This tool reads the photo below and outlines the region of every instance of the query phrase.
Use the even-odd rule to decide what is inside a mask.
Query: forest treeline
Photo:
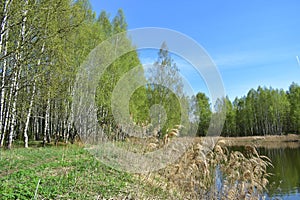
[[[244,96],[240,98],[236,98],[232,103],[227,97],[219,102],[226,105],[226,118],[222,132],[222,136],[251,136],[272,135],[295,134],[300,134],[300,87],[297,83],[292,83],[287,91],[280,89],[268,88],[259,86],[256,90],[252,89]]]
[[[120,9],[113,18],[103,10],[98,17],[93,11],[88,0],[42,0],[38,1],[24,0],[3,0],[0,6],[0,113],[0,147],[5,146],[11,148],[14,140],[24,140],[24,146],[28,147],[28,140],[38,140],[45,144],[53,140],[73,141],[76,134],[76,127],[74,127],[74,114],[72,108],[72,101],[76,76],[81,65],[92,50],[99,44],[114,35],[128,30],[124,13]],[[158,130],[162,133],[176,124],[182,123],[182,115],[184,119],[199,118],[197,135],[205,135],[207,131],[213,113],[208,99],[203,93],[199,93],[193,97],[186,96],[183,91],[182,81],[178,76],[178,69],[168,51],[167,44],[163,43],[153,68],[146,77],[140,62],[137,51],[132,51],[116,59],[106,70],[99,80],[96,91],[95,101],[97,105],[97,119],[108,139],[125,139],[120,127],[114,120],[111,108],[112,91],[123,74],[135,67],[140,66],[139,74],[150,81],[159,80],[164,87],[154,84],[149,84],[136,90],[132,95],[130,101],[130,111],[133,122],[143,127],[148,127],[152,124],[150,131]],[[261,135],[272,134],[295,133],[300,134],[300,90],[298,84],[292,84],[288,91],[260,87],[256,90],[249,91],[248,95],[230,102],[228,98],[219,101],[218,104],[226,104],[227,111],[225,124],[222,134],[228,136]],[[131,42],[128,38],[121,40],[110,40],[116,48],[132,46]],[[181,113],[181,106],[187,107],[188,113]],[[158,106],[152,105],[163,105],[164,111]],[[185,120],[185,124],[191,123]],[[154,118],[151,114],[158,116]]]

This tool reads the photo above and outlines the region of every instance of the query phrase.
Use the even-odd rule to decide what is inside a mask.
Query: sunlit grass
[[[30,148],[29,149],[17,148],[9,151],[5,150],[0,150],[0,199],[92,199],[115,198],[122,197],[143,198],[156,197],[159,199],[165,199],[169,195],[157,187],[150,187],[141,182],[137,177],[127,173],[116,170],[102,164],[86,151],[82,148],[75,145],[69,145],[62,147]]]

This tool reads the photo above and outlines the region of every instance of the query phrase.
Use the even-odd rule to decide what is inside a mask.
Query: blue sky
[[[190,0],[186,1],[166,0],[153,0],[149,1],[135,0],[110,0],[108,1],[90,0],[93,10],[98,14],[103,10],[107,11],[112,17],[116,14],[118,9],[122,8],[125,14],[129,29],[148,27],[159,27],[171,29],[178,31],[192,38],[196,41],[205,49],[216,64],[221,74],[227,95],[233,100],[237,96],[239,97],[245,95],[252,88],[256,89],[259,85],[263,86],[287,89],[292,82],[300,83],[300,66],[295,56],[300,56],[300,1],[296,0],[278,1],[280,0],[253,0],[249,1],[233,0],[224,1],[220,0]],[[188,71],[181,70],[187,77],[196,92],[201,91],[207,92],[201,78],[192,78],[194,74],[188,74]],[[141,56],[142,62],[147,62],[147,57],[141,51]],[[185,63],[178,60],[179,63]]]

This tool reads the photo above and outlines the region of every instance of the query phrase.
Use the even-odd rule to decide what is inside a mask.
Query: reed
[[[232,200],[237,199],[261,199],[268,183],[268,179],[267,166],[272,165],[269,159],[265,156],[259,155],[255,148],[251,146],[246,146],[244,154],[238,151],[229,151],[224,142],[219,141],[212,150],[206,153],[204,144],[198,143],[195,144],[185,152],[183,156],[179,159],[177,163],[171,164],[155,173],[150,176],[155,177],[160,177],[160,179],[166,182],[168,190],[177,191],[185,199],[228,199]]]
[[[210,144],[195,137],[194,144],[189,147],[175,163],[170,164],[156,172],[152,172],[146,175],[139,175],[146,183],[170,192],[170,199],[174,198],[172,194],[176,193],[176,197],[182,197],[182,199],[227,199],[232,200],[239,199],[262,199],[268,183],[268,176],[271,176],[267,171],[267,167],[272,165],[270,159],[265,156],[259,155],[255,147],[249,145],[245,147],[245,154],[238,151],[228,151],[226,140],[220,140],[215,144],[213,140]],[[129,138],[125,143],[126,149],[135,152],[146,153],[153,152],[159,149],[167,147],[173,142],[178,142],[185,139],[180,137],[180,127],[175,126],[164,134],[162,138],[158,138],[154,136],[150,136],[145,138]],[[213,145],[213,149],[208,148]]]

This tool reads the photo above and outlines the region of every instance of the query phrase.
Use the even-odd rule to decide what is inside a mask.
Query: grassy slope
[[[30,148],[29,149],[17,148],[10,151],[4,150],[0,150],[0,199],[34,199],[36,189],[38,185],[37,199],[95,199],[112,198],[117,199],[123,197],[130,197],[140,199],[166,199],[169,195],[157,187],[146,185],[142,183],[139,179],[128,173],[117,171],[102,164],[81,147],[73,145],[62,147]]]

